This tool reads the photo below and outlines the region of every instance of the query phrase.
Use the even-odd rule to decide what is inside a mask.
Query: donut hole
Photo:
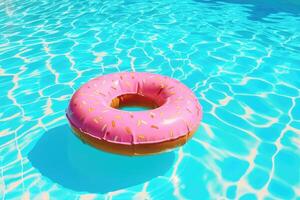
[[[116,109],[128,111],[132,111],[151,110],[157,108],[161,106],[155,99],[150,97],[138,94],[124,94],[119,96],[118,96],[111,101],[111,107]]]

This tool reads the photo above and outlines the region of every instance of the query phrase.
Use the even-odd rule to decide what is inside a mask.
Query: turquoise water
[[[1,0],[0,5],[0,192],[0,199],[104,199],[109,200],[182,199],[299,199],[300,193],[300,16],[300,3],[296,0],[276,0],[272,1],[212,0],[154,0],[150,1],[128,0],[119,1],[39,0]],[[146,71],[171,76],[181,81],[193,90],[203,107],[203,122],[192,140],[183,147],[164,154],[134,158],[104,153],[85,145],[70,132],[65,115],[65,110],[72,94],[80,85],[97,76],[120,71]]]
[[[140,106],[126,106],[119,108],[121,110],[135,112],[149,110],[151,110],[151,108]]]

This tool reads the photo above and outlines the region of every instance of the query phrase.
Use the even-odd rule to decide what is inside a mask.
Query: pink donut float
[[[93,146],[106,151],[120,154],[133,155],[140,155],[157,153],[180,146],[186,143],[197,129],[200,123],[202,116],[202,109],[197,99],[191,90],[177,80],[168,77],[150,73],[136,72],[124,72],[101,76],[90,81],[82,86],[72,97],[66,114],[74,133],[78,136],[85,142]],[[151,110],[132,112],[117,109],[121,106],[139,105],[151,107]]]

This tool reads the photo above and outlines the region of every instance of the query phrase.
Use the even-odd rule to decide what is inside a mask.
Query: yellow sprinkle
[[[88,111],[91,112],[94,110],[93,108],[89,107]]]
[[[141,139],[145,139],[145,136],[143,135],[138,135],[138,138]]]
[[[151,125],[151,128],[159,129],[159,127],[154,125]]]
[[[165,113],[162,112],[160,112],[160,116],[161,116]]]
[[[132,132],[130,128],[129,127],[125,127],[125,129],[128,134],[132,134]]]
[[[141,126],[142,122],[142,120],[138,120],[137,125],[139,128]]]
[[[170,96],[171,95],[177,94],[174,92],[170,92]]]
[[[112,127],[115,127],[116,125],[115,121],[113,119],[112,123]]]
[[[120,119],[121,119],[121,116],[120,115],[116,115],[115,118]]]

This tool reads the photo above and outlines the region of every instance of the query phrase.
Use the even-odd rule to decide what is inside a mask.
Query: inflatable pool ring
[[[200,123],[202,116],[202,109],[192,91],[178,81],[168,77],[150,73],[136,72],[123,72],[98,77],[83,85],[72,97],[66,114],[72,128],[76,135],[80,137],[83,141],[97,148],[110,152],[129,155],[141,155],[158,153],[185,144],[197,129]],[[118,107],[136,105],[151,107],[151,110],[132,112],[117,109]]]

